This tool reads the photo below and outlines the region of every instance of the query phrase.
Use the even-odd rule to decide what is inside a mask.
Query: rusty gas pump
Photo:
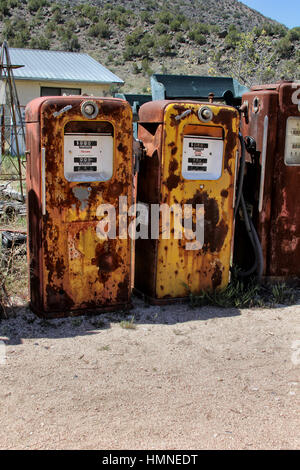
[[[27,189],[29,246],[30,306],[37,314],[47,317],[94,313],[130,306],[131,282],[131,246],[129,237],[108,237],[105,231],[99,229],[99,222],[104,213],[100,209],[108,207],[115,213],[117,228],[119,223],[119,197],[126,198],[129,206],[132,199],[132,112],[128,103],[120,99],[71,96],[67,97],[45,97],[36,99],[29,103],[26,109],[27,167]]]

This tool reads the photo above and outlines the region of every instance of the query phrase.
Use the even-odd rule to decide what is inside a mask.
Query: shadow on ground
[[[55,319],[43,319],[38,317],[26,306],[14,307],[13,312],[10,312],[8,318],[0,320],[0,338],[8,344],[16,345],[21,344],[23,339],[46,338],[66,338],[89,335],[95,335],[101,330],[110,328],[112,323],[119,323],[121,327],[127,328],[129,323],[134,323],[134,325],[151,324],[159,324],[172,325],[192,321],[203,321],[216,318],[237,316],[241,314],[239,309],[231,308],[220,308],[208,306],[193,308],[187,303],[183,303],[163,306],[153,306],[146,303],[141,299],[133,297],[133,307],[130,311],[122,312],[113,312],[94,315],[70,317]]]
[[[85,315],[54,319],[43,319],[38,317],[30,310],[28,306],[22,306],[14,307],[8,318],[0,320],[0,339],[4,340],[8,344],[14,345],[21,344],[23,339],[46,338],[68,338],[98,334],[102,330],[111,328],[111,325],[118,323],[125,329],[147,324],[173,325],[193,321],[207,321],[215,318],[234,317],[242,314],[242,310],[238,308],[224,308],[208,305],[200,307],[192,307],[188,302],[176,304],[160,306],[149,305],[143,300],[133,296],[133,309],[121,312],[113,312],[94,315]],[[289,306],[287,305],[277,304],[270,307],[283,309]],[[256,313],[261,307],[255,307],[252,311]],[[300,305],[299,297],[294,305]],[[268,308],[267,306],[262,306],[261,308]]]

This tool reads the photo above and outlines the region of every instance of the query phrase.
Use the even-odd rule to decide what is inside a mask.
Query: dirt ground
[[[288,307],[280,306],[270,309],[223,309],[211,307],[192,309],[187,305],[149,307],[138,299],[125,324],[121,315],[111,314],[94,317],[80,317],[47,321],[37,318],[27,309],[21,307],[16,317],[0,321],[0,338],[6,343],[6,356],[0,364],[0,449],[193,449],[299,449],[299,401],[300,335],[299,322],[300,304]]]

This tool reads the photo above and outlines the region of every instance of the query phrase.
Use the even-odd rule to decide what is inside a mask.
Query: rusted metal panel
[[[243,135],[253,137],[256,141],[259,158],[255,179],[250,177],[246,183],[246,191],[252,191],[253,217],[258,234],[262,244],[265,266],[264,272],[266,276],[286,278],[300,277],[300,213],[298,208],[300,203],[299,189],[300,179],[300,165],[286,165],[285,160],[285,154],[287,123],[290,117],[300,117],[299,103],[300,99],[300,84],[291,82],[280,82],[275,84],[253,87],[250,93],[243,95],[243,103],[248,102],[248,123],[243,117],[242,124]],[[296,150],[300,155],[300,149]],[[299,141],[294,144],[299,145]]]
[[[141,161],[138,184],[137,201],[149,204],[178,204],[183,208],[187,203],[195,210],[196,204],[204,204],[205,223],[204,228],[204,246],[199,250],[186,250],[186,238],[176,239],[174,235],[175,226],[171,219],[171,239],[163,239],[160,225],[159,239],[136,239],[135,288],[146,295],[154,302],[184,298],[191,292],[195,295],[203,290],[223,289],[229,281],[229,273],[233,234],[233,212],[235,169],[238,144],[239,115],[233,107],[210,104],[205,106],[213,112],[213,119],[205,124],[199,120],[198,111],[205,105],[198,102],[188,101],[166,101],[149,102],[140,108],[138,136],[146,148],[146,157]],[[184,138],[200,137],[221,139],[224,144],[224,149],[221,155],[221,176],[215,180],[185,179],[182,172]]]
[[[130,240],[118,238],[103,240],[97,237],[96,229],[99,218],[96,213],[98,205],[109,204],[115,207],[118,231],[119,196],[127,196],[129,206],[132,199],[132,113],[129,104],[120,99],[77,97],[45,97],[31,101],[26,110],[28,162],[27,183],[28,199],[29,251],[31,307],[38,314],[48,317],[100,312],[129,306],[130,302],[131,253]],[[67,181],[64,168],[64,135],[95,134],[100,131],[104,134],[109,128],[113,131],[113,175],[108,181]],[[94,119],[87,119],[81,112],[81,104],[90,100],[98,105],[99,113]]]

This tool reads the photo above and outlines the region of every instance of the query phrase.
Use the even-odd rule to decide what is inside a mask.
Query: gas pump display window
[[[183,139],[182,175],[186,180],[216,180],[220,178],[222,173],[223,153],[224,143],[222,138],[214,138],[186,135]]]
[[[285,164],[289,166],[300,165],[300,117],[289,117],[287,120],[286,132],[285,153]]]
[[[114,146],[113,129],[108,126],[102,129],[98,126],[94,133],[89,131],[92,129],[86,128],[85,123],[82,123],[82,132],[79,132],[81,123],[77,123],[76,128],[74,125],[74,132],[70,132],[69,129],[65,129],[64,140],[64,173],[65,177],[68,181],[79,182],[84,181],[88,182],[97,181],[107,181],[113,176],[113,154]]]

